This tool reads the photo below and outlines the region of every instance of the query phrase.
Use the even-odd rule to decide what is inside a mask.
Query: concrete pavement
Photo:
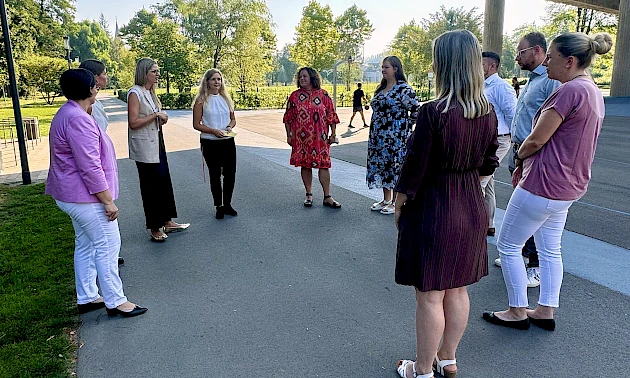
[[[237,112],[238,169],[234,204],[239,217],[215,220],[208,184],[203,179],[197,133],[192,130],[189,111],[169,112],[171,119],[164,131],[180,220],[193,223],[187,232],[172,235],[165,244],[150,244],[144,222],[135,164],[126,158],[126,113],[121,103],[110,98],[104,100],[111,122],[108,132],[117,147],[120,173],[120,225],[125,261],[121,273],[129,299],[150,308],[147,314],[134,319],[108,318],[103,310],[81,316],[78,377],[230,377],[237,376],[278,377],[396,377],[395,364],[398,358],[413,358],[415,350],[413,289],[394,284],[396,233],[392,218],[368,211],[370,205],[381,193],[367,189],[363,180],[367,129],[352,131],[340,124],[341,145],[333,147],[333,194],[344,206],[338,211],[321,207],[322,189],[314,184],[315,206],[306,210],[301,204],[304,195],[298,171],[288,165],[288,151],[281,122],[282,111]],[[630,292],[626,273],[630,267],[630,251],[622,244],[628,232],[625,197],[628,186],[621,172],[612,167],[629,163],[616,149],[623,150],[630,139],[621,125],[604,129],[598,152],[603,168],[594,167],[594,180],[600,175],[601,187],[591,186],[590,211],[571,220],[563,245],[566,271],[555,333],[533,328],[525,332],[491,326],[480,318],[482,311],[504,309],[507,301],[501,270],[491,265],[489,276],[470,288],[472,316],[458,354],[459,377],[628,377]],[[509,187],[497,185],[501,203],[509,194]],[[538,290],[530,289],[530,304],[534,306]],[[494,245],[489,245],[490,261],[498,255]],[[340,109],[340,118],[349,120],[349,109]],[[615,236],[614,224],[600,222],[620,223],[621,236]],[[582,211],[576,203],[569,213]]]

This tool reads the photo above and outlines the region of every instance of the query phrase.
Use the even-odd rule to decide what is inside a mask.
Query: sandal
[[[181,231],[186,230],[190,225],[190,223],[184,223],[180,224],[176,223],[175,224],[174,226],[164,226],[164,233],[178,232]]]
[[[435,360],[433,366],[436,371],[441,375],[446,378],[455,378],[457,373],[457,371],[448,371],[444,370],[445,365],[446,366],[453,365],[457,364],[456,359],[450,360],[440,360],[438,356],[436,354]]]
[[[312,207],[313,202],[312,199],[313,194],[307,192],[306,195],[306,197],[311,197],[311,199],[306,198],[304,202],[304,207]]]
[[[325,200],[333,197],[330,195],[326,195],[325,197],[324,195],[323,206],[332,208],[336,209],[340,209],[341,208],[341,204],[333,199],[332,202],[329,202]]]
[[[150,235],[151,241],[156,242],[164,242],[168,237],[168,235],[160,230],[160,234],[156,235],[151,231],[150,230]]]
[[[415,369],[415,366],[414,361],[408,360],[399,360],[398,363],[397,367],[397,371],[400,377],[405,378],[432,378],[434,377],[433,370],[429,373],[425,374],[418,374]],[[411,377],[407,377],[406,372],[407,365],[411,363],[412,365],[412,375]]]

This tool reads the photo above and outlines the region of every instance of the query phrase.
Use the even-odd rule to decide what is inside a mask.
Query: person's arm
[[[410,112],[410,117],[412,126],[416,121],[418,119],[419,113],[420,104],[417,99],[417,95],[411,86],[406,85],[402,92],[402,96],[401,101],[405,109]]]
[[[226,129],[226,130],[228,133],[232,131],[236,124],[236,120],[234,111],[231,111],[230,114],[230,121]]]
[[[336,137],[336,125],[340,122],[333,103],[327,92],[324,91],[324,95],[323,98],[326,115],[326,121],[330,128],[330,132],[328,140],[329,144],[335,143]]]
[[[287,100],[287,103],[284,116],[283,117],[283,121],[285,128],[287,138],[287,142],[291,147],[292,143],[292,135],[291,128],[290,124],[294,121],[295,117],[295,105],[292,101],[293,97],[292,93]]]
[[[100,202],[103,203],[106,215],[110,221],[117,219],[118,215],[118,209],[112,198],[111,193],[108,188],[107,190],[101,192],[95,193]]]
[[[522,144],[517,153],[516,160],[516,166],[521,165],[523,160],[535,154],[546,144],[562,123],[563,119],[561,115],[553,108],[549,108],[542,112],[535,125],[532,132],[525,140]]]
[[[158,112],[155,112],[144,117],[139,117],[140,106],[140,102],[136,94],[132,92],[128,97],[128,125],[132,130],[136,130],[146,126],[156,121],[159,116]]]
[[[498,105],[500,106],[500,110],[504,117],[506,123],[510,129],[515,115],[517,102],[517,96],[515,90],[511,86],[507,85],[499,91],[499,98]]]
[[[207,134],[211,134],[217,137],[223,137],[224,133],[220,130],[212,128],[207,126],[202,123],[203,109],[203,102],[196,102],[193,108],[193,125],[194,129]]]
[[[498,121],[494,112],[491,112],[489,119],[489,126],[491,130],[493,130],[492,136],[489,144],[486,149],[484,153],[484,159],[481,166],[478,170],[480,178],[480,181],[482,181],[489,176],[491,176],[494,172],[499,166],[499,159],[496,154],[499,147],[498,136]]]

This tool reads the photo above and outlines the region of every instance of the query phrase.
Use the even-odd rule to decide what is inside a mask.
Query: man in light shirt
[[[514,88],[504,80],[498,76],[498,72],[500,65],[500,59],[499,55],[493,52],[482,52],[482,64],[484,72],[485,82],[484,92],[488,100],[493,106],[498,122],[498,137],[499,147],[496,153],[500,163],[511,148],[511,138],[510,131],[515,112],[517,100],[516,94]],[[494,216],[496,207],[496,199],[494,185],[494,175],[485,178],[480,182],[484,191],[484,200],[489,217],[488,236],[495,236]]]
[[[560,86],[560,82],[548,78],[546,69],[542,64],[546,58],[547,52],[547,44],[544,34],[537,32],[530,32],[518,42],[516,60],[522,70],[530,71],[528,81],[518,97],[515,115],[511,126],[512,146],[512,152],[509,156],[509,170],[513,173],[515,166],[514,158],[524,140],[531,134],[533,126],[533,119],[537,111],[551,94]],[[526,243],[523,249],[523,256],[529,259],[527,267],[528,287],[537,287],[540,283],[540,271],[537,253],[533,236]],[[501,266],[500,259],[496,259],[494,264]]]

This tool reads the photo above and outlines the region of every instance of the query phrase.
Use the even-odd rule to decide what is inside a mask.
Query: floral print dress
[[[412,131],[412,127],[418,115],[419,104],[415,92],[410,85],[403,81],[398,81],[386,94],[381,91],[374,96],[371,102],[373,112],[368,143],[367,172],[366,178],[369,188],[380,188],[393,189],[397,182],[402,164],[406,153],[406,142]]]
[[[314,89],[309,92],[303,89],[298,89],[291,94],[288,100],[287,107],[282,121],[289,126],[292,149],[290,163],[296,167],[317,168],[331,168],[330,147],[328,140],[329,126],[340,122],[335,110],[333,103],[327,92],[322,89]]]

